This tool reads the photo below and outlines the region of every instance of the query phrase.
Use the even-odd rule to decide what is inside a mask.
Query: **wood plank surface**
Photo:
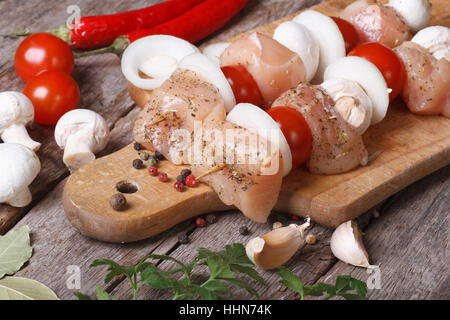
[[[47,155],[51,160],[43,161],[50,173],[47,181],[42,176],[39,183],[33,183],[34,202],[39,204],[18,214],[28,213],[17,226],[28,225],[32,228],[31,239],[34,251],[32,258],[17,274],[41,281],[52,288],[63,299],[74,299],[72,292],[77,290],[68,288],[66,281],[70,278],[66,268],[71,265],[79,266],[81,273],[81,287],[79,291],[93,295],[95,290],[95,284],[101,284],[106,271],[103,267],[88,269],[89,264],[96,258],[111,258],[122,264],[132,264],[150,252],[167,253],[187,260],[197,247],[204,246],[213,249],[221,249],[224,245],[233,241],[245,241],[270,229],[268,225],[249,225],[252,233],[247,237],[240,236],[236,229],[249,222],[236,212],[221,213],[216,224],[203,229],[196,229],[190,220],[156,237],[133,244],[108,244],[87,238],[70,225],[64,214],[61,202],[64,179],[68,174],[61,162],[62,152],[57,151],[52,137],[54,129],[37,126],[32,131],[33,138],[43,141],[47,153],[39,153],[41,160]],[[375,210],[371,210],[359,218],[361,226],[365,226],[367,247],[373,263],[382,265],[382,290],[369,290],[369,298],[384,299],[389,298],[404,299],[449,298],[449,273],[448,230],[450,166],[447,166],[398,193]],[[79,86],[83,88],[82,107],[104,109],[104,114],[113,129],[111,141],[103,154],[108,154],[121,148],[132,141],[130,131],[139,110],[126,95],[126,85],[118,71],[119,61],[113,56],[102,56],[77,62],[78,79],[83,79]],[[368,277],[364,270],[349,267],[335,260],[329,248],[329,238],[332,231],[319,226],[315,226],[306,233],[315,233],[319,239],[318,244],[303,247],[287,265],[309,285],[319,280],[330,281],[336,274],[349,273],[364,280]],[[73,1],[18,1],[8,0],[0,2],[0,29],[2,34],[11,32],[28,24],[35,30],[53,27],[64,20],[66,7]],[[286,0],[252,0],[247,8],[221,32],[206,41],[215,42],[277,19],[300,10],[305,3],[309,5],[320,1]],[[20,40],[0,39],[0,80],[0,90],[20,90],[24,85],[17,78],[12,67],[13,52]],[[113,0],[101,1],[78,1],[83,14],[95,14],[112,12],[118,9],[136,8],[155,1],[118,2]],[[290,292],[281,289],[273,272],[262,273],[269,281],[269,286],[261,291],[262,297],[289,299],[298,298]],[[117,279],[106,290],[121,298],[129,298],[130,289],[123,279]],[[0,214],[4,228],[0,232],[4,232],[20,218],[16,212],[8,216],[3,208]],[[191,233],[191,244],[181,246],[176,239],[180,232]],[[169,298],[168,294],[145,291],[140,298]],[[110,118],[108,112],[121,110],[115,118]],[[277,215],[274,219],[286,221],[286,217]],[[107,84],[102,82],[104,76],[113,82]],[[223,237],[217,238],[218,233],[227,234],[230,238]],[[379,218],[373,220],[373,212],[381,214]],[[110,78],[105,74],[111,72],[115,75]],[[395,248],[389,242],[395,241]],[[241,297],[247,297],[243,292]]]
[[[284,179],[275,210],[310,218],[314,221],[328,227],[336,227],[344,222],[355,218],[381,201],[428,174],[450,163],[450,120],[441,116],[419,116],[411,113],[400,98],[390,104],[385,120],[369,128],[363,135],[364,143],[370,155],[381,153],[366,165],[338,175],[322,175],[312,174],[304,167],[294,170]],[[212,189],[203,184],[194,189],[188,189],[181,193],[174,192],[170,184],[162,184],[156,179],[149,178],[145,171],[132,169],[131,162],[138,157],[131,144],[122,150],[91,162],[73,174],[66,185],[63,204],[68,218],[82,233],[99,240],[114,242],[129,242],[147,238],[166,230],[174,225],[187,219],[210,211],[227,209]],[[137,187],[137,192],[125,195],[130,206],[123,212],[116,212],[109,204],[109,198],[117,191],[115,187],[119,181],[132,181]],[[312,8],[335,17],[351,1],[337,0],[329,0]],[[150,91],[135,88],[129,83],[130,94],[138,105],[143,108],[150,98]],[[435,24],[445,16],[445,2],[441,0],[433,0],[433,14],[430,24]],[[159,164],[160,169],[173,178],[180,174],[180,167],[165,161]],[[277,25],[286,18],[253,29],[271,37]],[[95,196],[85,193],[86,189],[94,190]]]

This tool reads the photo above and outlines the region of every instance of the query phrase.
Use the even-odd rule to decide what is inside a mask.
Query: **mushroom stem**
[[[40,148],[41,144],[31,139],[24,125],[13,124],[5,129],[1,135],[2,140],[6,143],[14,143],[21,144],[25,146],[34,151],[36,151]]]
[[[14,207],[25,207],[32,202],[32,195],[28,187],[24,187],[24,188],[15,191],[14,197],[10,198],[6,203]]]
[[[87,139],[83,134],[73,134],[68,137],[64,151],[63,161],[66,165],[71,171],[76,170],[85,164],[91,161],[95,160],[95,155],[92,150],[92,143],[91,139]]]
[[[299,226],[299,225],[292,224],[286,227],[275,229],[268,233],[260,237],[255,238],[249,241],[246,247],[246,252],[250,260],[263,269],[268,270],[275,269],[288,261],[300,248],[304,243],[304,231],[310,224],[310,219],[308,218],[307,222]]]

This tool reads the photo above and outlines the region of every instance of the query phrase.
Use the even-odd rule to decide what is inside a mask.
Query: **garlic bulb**
[[[362,234],[357,225],[352,221],[347,221],[336,228],[332,235],[330,244],[333,254],[340,260],[349,264],[367,268],[372,267],[369,262],[369,258],[362,241]]]

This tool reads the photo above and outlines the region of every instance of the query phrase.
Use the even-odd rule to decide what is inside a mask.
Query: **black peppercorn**
[[[178,240],[181,244],[185,244],[189,243],[189,238],[187,234],[183,233],[178,236]]]
[[[161,161],[165,159],[164,155],[159,152],[160,151],[155,151],[155,157],[158,158],[156,159]]]
[[[206,216],[206,221],[211,224],[213,224],[217,222],[217,218],[216,215],[212,214],[210,214]]]
[[[249,234],[249,230],[247,226],[242,226],[239,228],[239,232],[240,234],[245,236]]]
[[[140,151],[142,149],[142,145],[140,143],[136,142],[134,144],[134,148],[136,151]]]
[[[192,174],[191,170],[187,169],[183,169],[180,174],[185,178],[190,175]]]
[[[177,176],[177,181],[183,183],[183,185],[186,185],[186,178],[184,176],[180,175]]]
[[[140,169],[144,168],[144,164],[142,160],[140,159],[136,159],[134,160],[133,161],[133,167],[136,169]]]
[[[123,194],[119,193],[115,194],[110,198],[110,204],[113,209],[117,211],[122,211],[126,209],[127,207],[127,202],[126,198]]]

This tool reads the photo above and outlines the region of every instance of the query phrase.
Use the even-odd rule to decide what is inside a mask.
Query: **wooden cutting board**
[[[355,218],[378,203],[415,181],[450,163],[450,120],[439,116],[418,116],[410,113],[402,101],[398,100],[391,104],[386,118],[379,124],[371,127],[364,135],[364,142],[372,158],[368,165],[344,174],[329,176],[312,175],[304,169],[294,170],[284,179],[282,189],[275,210],[309,217],[323,226],[334,227],[345,221]],[[170,180],[166,183],[159,182],[158,178],[149,176],[145,169],[137,170],[132,167],[132,161],[138,157],[131,144],[120,151],[96,160],[82,167],[69,178],[63,193],[63,205],[69,221],[84,234],[96,239],[109,242],[131,242],[147,238],[162,232],[182,221],[205,213],[230,209],[221,202],[213,190],[204,184],[178,192],[174,190],[173,184],[182,167],[163,161],[159,163],[159,170],[168,173]],[[447,0],[431,1],[433,6],[431,24],[450,26]],[[125,193],[129,206],[126,211],[114,211],[109,204],[110,197],[120,191],[130,191],[116,186],[123,181],[122,185],[134,187],[137,191],[133,193]],[[312,8],[329,15],[336,15],[352,0],[330,0]],[[148,99],[150,93],[130,86],[130,95],[142,108]],[[256,29],[260,32],[271,35],[278,24],[292,18],[292,16]]]

